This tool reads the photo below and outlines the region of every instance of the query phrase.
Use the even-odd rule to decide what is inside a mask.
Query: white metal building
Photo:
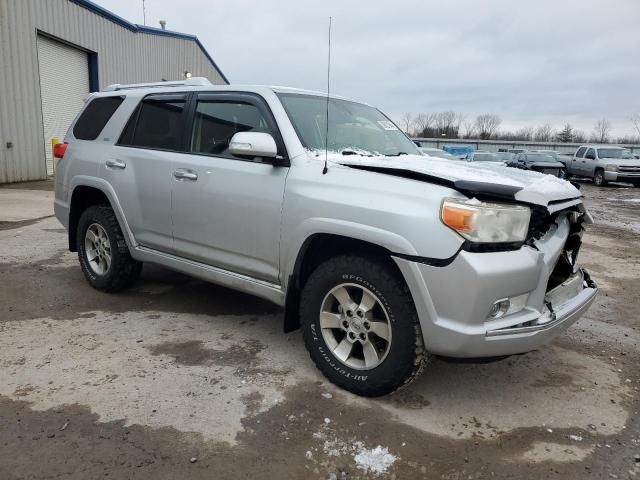
[[[113,83],[134,83],[182,79],[187,74],[206,77],[214,84],[228,84],[227,79],[195,36],[133,24],[88,0],[0,0],[0,183],[42,179],[53,173],[51,142],[52,137],[62,138],[89,93]]]

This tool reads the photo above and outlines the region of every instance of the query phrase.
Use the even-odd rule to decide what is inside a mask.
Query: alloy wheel
[[[388,314],[381,301],[374,293],[360,285],[345,283],[334,287],[325,297],[322,303],[320,313],[320,325],[323,338],[328,347],[339,361],[352,369],[361,370],[369,370],[375,368],[384,361],[390,349],[392,338],[392,331]]]
[[[106,231],[99,223],[92,223],[87,229],[85,235],[85,242],[84,242],[86,258],[89,265],[93,272],[98,275],[103,275],[108,271],[111,264],[111,248],[109,239]]]

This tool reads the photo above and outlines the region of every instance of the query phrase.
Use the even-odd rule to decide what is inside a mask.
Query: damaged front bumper
[[[597,287],[585,270],[574,266],[579,247],[573,247],[575,230],[571,215],[562,215],[544,236],[515,251],[474,253],[463,251],[447,266],[439,267],[399,258],[395,259],[407,282],[414,299],[421,325],[425,346],[430,353],[455,357],[490,357],[527,352],[546,344],[580,318],[590,306],[597,293]],[[519,308],[498,318],[491,318],[491,308],[499,299],[518,299]],[[568,247],[575,248],[573,252],[568,251]]]

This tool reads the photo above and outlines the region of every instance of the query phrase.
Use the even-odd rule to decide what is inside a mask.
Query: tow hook
[[[588,273],[587,271],[583,270],[583,275],[584,281],[586,286],[590,288],[595,289],[597,288],[597,284],[593,281],[591,277]]]

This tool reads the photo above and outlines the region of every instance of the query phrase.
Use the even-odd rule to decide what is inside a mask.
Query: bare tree
[[[481,139],[489,139],[496,134],[501,123],[501,120],[499,116],[494,114],[483,114],[477,116],[475,122],[476,127],[479,135]]]
[[[635,113],[630,118],[635,130],[637,131],[639,137],[640,135],[640,113]]]
[[[459,120],[459,114],[453,111],[446,111],[440,112],[436,115],[435,123],[438,136],[442,136],[450,138],[454,138],[458,136]]]
[[[609,143],[609,136],[612,130],[612,126],[609,120],[604,117],[598,121],[594,128],[594,138],[597,142],[602,143]]]
[[[474,138],[476,134],[475,123],[473,120],[467,120],[462,123],[463,129],[463,138]]]
[[[411,112],[406,112],[402,115],[401,120],[401,122],[404,130],[407,135],[408,135],[412,134],[410,132],[413,120],[413,116]]]
[[[588,140],[585,134],[582,130],[575,130],[574,128],[573,133],[573,142],[578,143],[584,143]]]
[[[551,125],[547,123],[536,128],[533,138],[536,141],[540,141],[547,142],[552,140],[553,134],[553,129]]]
[[[516,138],[518,140],[524,141],[528,141],[532,140],[534,133],[534,128],[531,126],[527,126],[521,128],[515,132]]]
[[[419,136],[430,136],[429,131],[431,130],[435,123],[436,114],[431,113],[427,114],[421,113],[416,116],[414,120],[414,124],[416,129],[415,133]]]

